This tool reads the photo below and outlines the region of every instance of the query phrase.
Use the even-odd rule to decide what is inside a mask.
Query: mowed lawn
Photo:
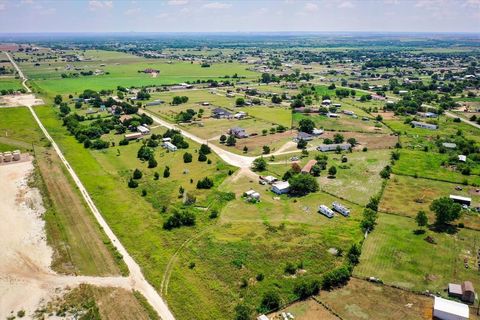
[[[476,263],[476,253],[480,246],[480,232],[467,229],[459,229],[457,234],[436,233],[429,230],[424,234],[414,234],[414,230],[419,229],[413,219],[395,215],[381,213],[378,218],[376,227],[364,242],[360,263],[354,270],[355,275],[363,277],[373,276],[382,279],[385,283],[419,291],[430,290],[445,295],[444,290],[450,282],[459,283],[466,280],[472,281],[476,288],[480,285]],[[424,240],[428,236],[432,237],[436,243],[432,244]],[[465,260],[469,267],[465,268]]]
[[[478,187],[466,186],[461,186],[462,190],[456,190],[457,184],[399,175],[393,175],[387,183],[380,204],[380,211],[404,215],[411,218],[415,217],[418,211],[423,210],[428,214],[429,222],[433,223],[435,219],[434,213],[430,211],[429,207],[433,200],[442,197],[448,197],[453,194],[472,198],[472,207],[480,206],[480,192],[477,192]],[[464,212],[463,217],[457,222],[462,222],[468,227],[480,230],[480,216],[475,212],[470,213]]]
[[[275,107],[257,106],[255,107],[249,107],[241,108],[241,111],[245,111],[250,115],[259,119],[261,119],[274,124],[282,125],[290,129],[292,125],[292,113],[290,108],[280,107]]]
[[[480,184],[480,176],[474,175],[467,176],[453,170],[453,169],[442,166],[443,162],[448,160],[449,155],[432,152],[416,151],[404,149],[400,149],[400,158],[393,167],[393,172],[397,174],[422,177],[423,178],[435,179],[447,181],[455,183],[462,183],[467,180],[471,184],[473,183]]]

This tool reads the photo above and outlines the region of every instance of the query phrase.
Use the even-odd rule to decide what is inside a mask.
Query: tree
[[[305,149],[307,147],[308,143],[306,140],[301,139],[299,140],[298,140],[297,144],[297,148],[300,149]]]
[[[315,126],[314,122],[310,119],[301,119],[299,123],[299,129],[301,132],[312,133]]]
[[[219,139],[221,144],[226,143],[224,142],[228,139],[227,138],[226,136],[222,134],[220,137],[220,139]]]
[[[246,153],[248,152],[248,147],[246,146],[243,147],[243,152]]]
[[[334,143],[339,144],[344,142],[344,136],[342,134],[336,133],[338,134],[335,134],[333,139]]]
[[[328,170],[328,172],[329,176],[334,177],[335,177],[335,176],[337,172],[337,170],[335,166],[331,166]]]
[[[451,199],[446,197],[443,197],[436,199],[431,203],[430,208],[431,211],[435,212],[436,219],[435,224],[439,227],[443,227],[453,221],[457,219],[461,216],[461,208],[460,204],[456,203]]]
[[[243,304],[240,304],[235,307],[235,320],[250,320],[252,315],[252,310],[247,306]]]
[[[62,103],[62,96],[60,95],[56,95],[54,98],[54,103],[58,105],[61,103]]]
[[[359,263],[359,259],[361,254],[361,248],[358,244],[354,243],[349,249],[347,255],[348,261],[349,261],[351,265],[356,265]]]
[[[128,187],[131,188],[137,188],[138,186],[138,182],[137,182],[131,178],[128,183]]]
[[[158,164],[154,157],[153,156],[149,158],[148,163],[148,168],[153,168],[157,167]]]
[[[313,295],[315,295],[319,293],[320,289],[320,282],[317,280],[308,281],[306,280],[302,280],[302,281],[294,285],[294,292],[299,298],[303,300]]]
[[[273,95],[271,99],[272,103],[278,104],[282,102],[282,101],[281,97],[277,95]]]
[[[207,161],[207,156],[205,154],[201,153],[199,153],[198,160],[199,162],[203,162]]]
[[[166,166],[164,170],[163,175],[164,178],[168,178],[170,175],[170,170],[168,166]]]
[[[418,212],[415,218],[415,222],[416,221],[418,226],[420,227],[424,227],[428,225],[428,218],[425,212],[425,211],[422,210]]]
[[[305,195],[309,193],[318,191],[319,187],[317,180],[313,176],[306,174],[297,174],[293,176],[288,180],[290,187],[290,193],[296,195]]]
[[[213,186],[214,185],[213,180],[208,177],[204,177],[204,178],[198,181],[197,184],[197,189],[211,189]]]
[[[269,154],[270,152],[270,147],[266,145],[265,145],[261,148],[263,148],[263,154]]]
[[[321,170],[320,166],[316,164],[312,166],[311,170],[311,174],[315,177],[316,177],[320,176]]]
[[[365,208],[363,212],[363,217],[360,224],[362,230],[367,231],[372,231],[376,223],[377,213],[377,212],[369,208]]]
[[[262,171],[266,170],[267,166],[267,162],[266,161],[263,157],[258,157],[260,158],[257,158],[253,161],[252,168],[255,171]]]
[[[352,137],[347,139],[347,143],[348,143],[353,146],[355,146],[357,143],[356,139]]]
[[[229,136],[226,141],[226,145],[229,146],[235,146],[236,142],[236,140],[234,136],[233,135],[229,135]]]
[[[211,149],[208,145],[204,144],[202,144],[200,148],[199,152],[205,155],[209,154],[211,153]]]
[[[280,306],[281,301],[280,296],[277,291],[269,291],[264,294],[264,295],[262,299],[260,308],[264,311],[268,311],[276,309]]]
[[[245,105],[245,99],[242,97],[238,97],[240,98],[237,98],[235,103],[237,107],[240,107]]]
[[[185,152],[183,156],[183,159],[184,163],[188,163],[192,162],[192,155],[191,153]]]
[[[139,169],[135,169],[133,173],[133,179],[137,179],[135,180],[141,179],[143,175],[141,171]]]
[[[65,115],[69,114],[71,110],[69,106],[65,103],[61,103],[59,108],[61,113],[64,115]]]

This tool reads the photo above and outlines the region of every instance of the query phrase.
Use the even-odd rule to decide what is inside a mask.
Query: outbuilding
[[[411,121],[411,125],[416,128],[420,128],[432,130],[436,130],[437,129],[437,125],[426,123],[425,122]]]
[[[138,126],[137,127],[137,131],[141,133],[142,135],[146,135],[150,133],[150,130],[144,126],[140,126],[142,125]]]
[[[306,165],[302,168],[301,173],[304,174],[309,174],[311,171],[313,166],[317,164],[317,160],[312,159],[308,161]]]
[[[125,134],[124,137],[127,140],[133,140],[138,139],[142,137],[142,134],[139,132],[134,132],[136,133]]]
[[[288,181],[280,181],[273,184],[271,189],[274,193],[279,194],[279,195],[288,193],[289,191],[290,186]]]
[[[435,297],[434,301],[434,305],[433,316],[441,320],[465,320],[469,319],[469,307],[465,304],[453,301],[438,297]]]
[[[347,143],[342,143],[344,144],[323,144],[318,146],[317,149],[319,151],[324,152],[331,151],[335,151],[338,149],[343,150],[347,150],[351,148],[352,147],[351,144]]]
[[[458,155],[458,160],[462,162],[466,162],[467,158],[466,155]]]
[[[470,206],[471,204],[472,199],[468,197],[461,196],[455,195],[450,195],[449,197],[455,202],[460,204]]]
[[[318,212],[321,213],[329,218],[332,218],[334,216],[334,212],[331,209],[324,205],[320,205],[318,209]]]
[[[462,301],[469,303],[474,303],[475,301],[475,293],[474,288],[472,282],[468,281],[464,281],[461,286],[462,290],[462,298],[461,296]]]
[[[163,147],[170,151],[175,152],[173,151],[177,151],[177,147],[173,144],[170,142],[165,142],[164,144],[163,142]]]
[[[337,202],[333,202],[332,205],[333,209],[338,212],[342,214],[342,215],[346,217],[349,216],[350,212],[350,210],[341,204]]]

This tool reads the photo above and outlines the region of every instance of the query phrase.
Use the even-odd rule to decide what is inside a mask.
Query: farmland
[[[177,319],[251,319],[265,313],[280,320],[282,311],[292,312],[297,319],[431,319],[433,298],[421,294],[427,291],[447,298],[446,285],[469,280],[478,289],[480,178],[480,132],[466,107],[475,109],[479,94],[477,51],[462,48],[472,40],[459,40],[462,50],[456,51],[439,39],[427,41],[442,52],[394,37],[393,44],[329,39],[322,45],[315,36],[283,38],[210,38],[204,43],[195,38],[181,39],[145,38],[101,41],[81,39],[70,42],[40,41],[36,45],[24,43],[11,53],[28,79],[27,84],[46,103],[32,108],[54,142],[46,140],[29,109],[12,105],[0,108],[0,151],[18,149],[34,156],[33,186],[40,190],[46,211],[43,216],[47,241],[53,252],[51,269],[61,275],[107,277],[115,286],[80,285],[49,306],[51,311],[96,303],[98,318],[127,318],[126,313],[139,320],[172,314]],[[153,286],[150,296],[127,290],[138,279]],[[0,78],[0,88],[21,83],[13,74]],[[472,198],[457,205],[448,197],[452,194]],[[437,129],[414,128],[414,121],[437,125]],[[423,210],[427,214],[425,224],[416,215]],[[464,123],[449,112],[472,120]],[[22,97],[19,85],[12,97]],[[285,183],[274,184],[269,176]]]

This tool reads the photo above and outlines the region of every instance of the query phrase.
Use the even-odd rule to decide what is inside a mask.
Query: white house
[[[464,320],[469,319],[469,309],[468,305],[438,297],[435,297],[434,304],[433,316],[441,320]]]
[[[144,126],[141,126],[141,125],[137,127],[137,131],[141,133],[142,135],[146,135],[150,133],[150,130]]]
[[[168,142],[163,143],[163,147],[170,151],[173,151],[171,152],[177,151],[177,147],[173,144],[172,143],[167,141]]]
[[[279,194],[284,194],[289,192],[290,185],[289,185],[288,181],[280,181],[273,184],[271,190],[275,193],[281,195]]]
[[[321,213],[329,218],[332,218],[334,216],[334,212],[331,209],[324,205],[320,205],[318,209],[318,212]]]

